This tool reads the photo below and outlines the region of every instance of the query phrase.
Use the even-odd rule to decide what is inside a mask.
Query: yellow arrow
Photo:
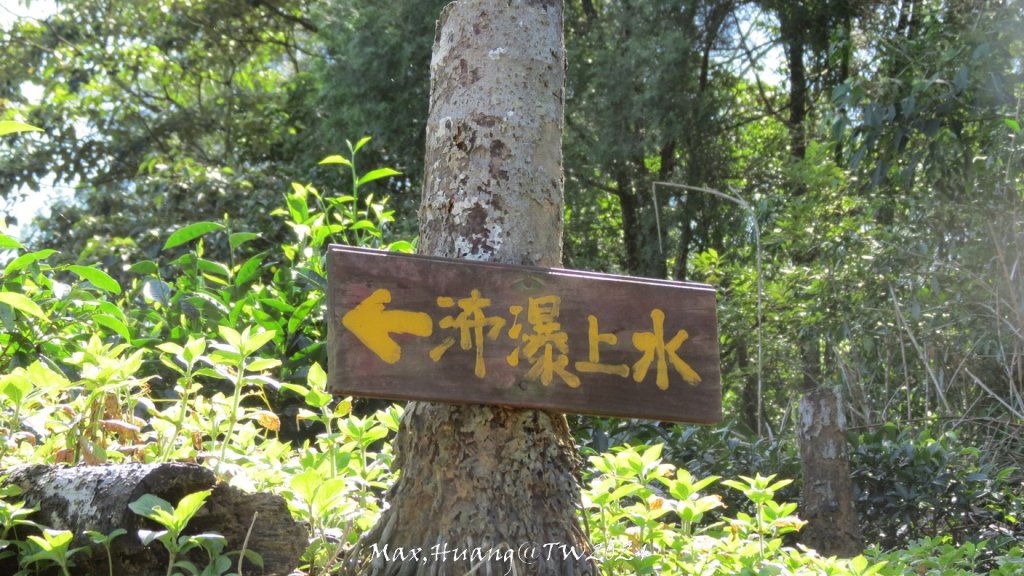
[[[385,305],[391,302],[392,297],[390,291],[382,288],[377,290],[354,308],[345,314],[341,323],[350,331],[368,348],[388,364],[395,364],[401,359],[401,347],[389,336],[393,334],[411,334],[417,336],[426,337],[432,334],[432,319],[426,313],[405,311],[385,311]]]

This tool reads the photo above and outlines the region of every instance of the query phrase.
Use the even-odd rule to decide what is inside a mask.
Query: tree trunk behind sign
[[[799,514],[808,523],[801,532],[801,542],[825,555],[845,557],[852,557],[862,553],[863,545],[857,515],[852,498],[853,490],[850,474],[844,419],[838,393],[834,388],[821,387],[803,394],[799,401],[798,435],[803,481],[803,502]]]
[[[438,21],[433,50],[430,113],[427,126],[424,187],[420,219],[420,252],[427,255],[549,267],[560,265],[563,201],[561,154],[565,60],[562,33],[562,1],[546,0],[461,0],[446,7]],[[352,554],[347,569],[360,574],[464,574],[478,566],[477,574],[595,574],[597,569],[587,557],[591,550],[575,515],[579,506],[578,457],[564,416],[541,411],[482,406],[459,406],[413,402],[408,405],[395,443],[396,463],[402,475],[389,494],[390,506]]]

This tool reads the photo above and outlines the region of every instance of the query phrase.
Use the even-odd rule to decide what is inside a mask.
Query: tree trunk
[[[813,324],[802,327],[799,339],[802,374],[798,438],[800,443],[804,501],[800,515],[809,522],[803,531],[803,541],[825,555],[853,556],[863,549],[858,520],[854,507],[843,419],[837,394],[834,390],[823,386],[821,354],[821,332],[819,326]],[[807,154],[806,125],[810,105],[808,79],[805,61],[805,49],[808,38],[808,27],[814,23],[810,13],[811,6],[804,3],[780,3],[776,8],[789,69],[789,116],[790,156],[794,163],[804,162]],[[818,257],[817,249],[814,245],[793,257],[797,264],[813,265]],[[803,183],[793,182],[791,188],[794,196],[802,196],[809,190]],[[812,300],[814,295],[803,295]]]
[[[71,547],[91,546],[85,531],[92,530],[106,534],[123,527],[128,533],[112,541],[113,574],[140,576],[161,576],[167,573],[168,555],[159,543],[144,547],[138,537],[139,528],[154,529],[158,527],[130,511],[127,505],[145,494],[154,494],[175,505],[184,495],[207,489],[214,490],[188,525],[186,534],[219,533],[227,539],[226,552],[241,550],[243,546],[260,554],[264,562],[263,570],[248,562],[243,566],[246,575],[287,575],[295,569],[308,543],[308,534],[293,519],[284,500],[279,496],[263,493],[247,494],[224,484],[217,484],[212,470],[193,464],[165,463],[74,467],[26,466],[9,470],[5,485],[15,485],[24,490],[19,498],[38,510],[31,518],[46,527],[71,531],[76,535]],[[72,574],[88,575],[109,573],[107,554],[98,546],[93,546],[92,555],[76,554]],[[208,563],[205,551],[197,550],[193,559],[199,567]],[[13,574],[18,568],[0,563],[0,573]]]
[[[643,275],[642,234],[638,213],[639,209],[637,199],[629,178],[626,174],[624,169],[620,169],[616,174],[616,193],[619,199],[624,247],[626,256],[625,265],[627,272],[632,275],[639,276]]]
[[[832,388],[819,388],[802,396],[799,402],[798,436],[801,456],[801,465],[804,482],[800,516],[809,523],[801,532],[801,542],[826,556],[852,557],[862,553],[863,544],[852,496],[853,492],[844,430],[845,424],[838,393]]]
[[[420,252],[428,255],[550,267],[560,265],[563,204],[561,153],[565,64],[562,34],[563,2],[551,0],[461,0],[446,6],[438,23],[431,66],[432,76],[430,113],[427,126],[424,187],[420,218]],[[412,402],[407,407],[395,443],[395,464],[403,473],[389,494],[390,506],[349,556],[346,567],[350,573],[382,575],[411,574],[499,574],[503,573],[569,575],[597,573],[589,545],[575,515],[580,503],[577,473],[580,461],[563,415],[487,406],[460,406]]]

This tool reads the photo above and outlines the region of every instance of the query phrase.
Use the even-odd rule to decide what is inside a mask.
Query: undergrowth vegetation
[[[96,255],[62,254],[53,249],[32,249],[9,235],[0,235],[0,248],[8,253],[0,281],[0,468],[32,463],[81,465],[123,462],[195,461],[213,469],[221,479],[245,490],[279,493],[309,530],[309,544],[299,569],[307,574],[331,574],[358,537],[373,526],[395,477],[391,440],[402,416],[402,408],[332,397],[327,388],[324,312],[324,251],[333,242],[412,252],[411,241],[389,241],[387,200],[367,192],[372,182],[398,174],[388,168],[359,173],[355,159],[368,138],[325,160],[351,174],[352,190],[345,194],[324,194],[311,185],[293,184],[275,214],[294,234],[290,243],[272,244],[255,231],[236,228],[232,220],[204,221],[166,232],[162,252],[152,259],[105,267],[91,263]],[[796,544],[795,535],[802,527],[792,481],[800,469],[792,448],[776,440],[751,439],[732,428],[657,427],[627,422],[572,418],[589,463],[584,473],[581,518],[605,574],[964,574],[980,572],[1009,575],[1024,572],[1024,551],[1018,544],[1022,503],[1009,471],[986,468],[977,454],[958,446],[955,437],[884,428],[859,435],[853,462],[867,535],[879,546],[852,560],[825,558]],[[67,574],[80,554],[108,554],[112,539],[133,536],[168,549],[168,574],[237,574],[241,551],[228,549],[216,535],[188,533],[188,520],[203,504],[203,492],[174,503],[144,496],[131,509],[165,528],[140,534],[90,534],[93,549],[71,548],[72,534],[40,526],[13,486],[0,492],[0,557],[17,557],[23,574]],[[206,549],[210,561],[204,567],[180,560],[186,550]],[[104,249],[116,255],[116,243]]]

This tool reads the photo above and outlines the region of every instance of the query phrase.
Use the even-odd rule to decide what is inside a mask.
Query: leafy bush
[[[729,420],[715,427],[682,425],[619,419],[580,417],[574,425],[574,435],[581,444],[594,451],[601,452],[627,445],[648,444],[664,444],[663,456],[666,461],[698,478],[715,476],[729,478],[757,475],[761,471],[770,470],[783,477],[798,478],[800,471],[799,455],[793,443],[780,438],[761,438],[744,431],[742,427]],[[799,485],[794,483],[780,489],[778,497],[795,502],[799,496]],[[729,508],[742,507],[748,504],[740,493],[727,493],[723,495]]]
[[[976,448],[963,445],[953,431],[933,437],[927,430],[916,433],[889,423],[876,430],[860,434],[853,442],[851,460],[856,492],[856,502],[865,538],[886,548],[910,545],[915,538],[948,536],[955,543],[985,539],[995,542],[1024,539],[1024,527],[1018,520],[1023,498],[1019,486],[1013,487],[1015,469],[998,470],[984,460]]]
[[[890,565],[902,567],[905,573],[912,573],[925,576],[941,576],[965,574],[987,574],[997,576],[1009,576],[1024,573],[1024,549],[1019,544],[997,552],[989,541],[969,542],[957,545],[947,536],[932,538],[926,538],[910,541],[906,548],[883,553],[875,549],[868,551],[867,555],[886,560]]]
[[[662,461],[663,445],[627,446],[589,457],[592,467],[585,478],[583,521],[588,528],[604,574],[742,574],[866,576],[871,575],[902,576],[908,573],[949,576],[988,573],[1002,575],[1019,574],[1024,567],[1024,548],[1018,545],[997,551],[988,541],[955,545],[949,537],[917,540],[906,549],[884,552],[875,547],[853,559],[824,558],[805,547],[788,545],[785,537],[798,531],[804,524],[797,515],[797,505],[778,500],[779,490],[786,487],[790,481],[758,475],[720,481],[714,476],[701,479]],[[725,507],[727,497],[715,485],[736,491],[751,512]]]
[[[23,463],[95,464],[133,460],[148,462],[181,460],[203,462],[233,484],[246,489],[274,491],[284,495],[296,517],[309,523],[313,536],[303,561],[310,573],[325,573],[343,550],[371,525],[380,509],[383,490],[393,482],[390,445],[380,442],[396,429],[401,410],[394,406],[363,417],[351,413],[352,401],[333,398],[326,390],[323,309],[325,281],[323,249],[328,242],[354,242],[362,245],[410,251],[412,242],[385,242],[385,229],[392,217],[384,199],[377,200],[364,189],[374,181],[398,174],[389,168],[357,173],[355,158],[368,139],[349,146],[349,156],[331,155],[324,163],[344,166],[352,179],[352,193],[328,197],[309,185],[293,184],[276,215],[295,233],[293,244],[267,245],[256,232],[233,230],[230,220],[196,222],[172,232],[163,244],[162,257],[108,270],[81,262],[58,262],[62,255],[51,249],[32,251],[12,237],[0,234],[0,248],[11,251],[0,280],[0,468]],[[31,539],[12,531],[35,526],[25,518],[32,512],[14,500],[5,501],[2,516],[7,553],[16,553],[26,570],[43,570],[52,565],[63,571],[72,559],[61,534],[36,530]],[[222,539],[169,534],[148,536],[178,550],[200,547],[209,553],[210,566],[178,565],[181,570],[220,574],[225,570]],[[96,535],[95,543],[106,547],[113,535]],[[210,258],[210,251],[226,255],[225,262]]]

